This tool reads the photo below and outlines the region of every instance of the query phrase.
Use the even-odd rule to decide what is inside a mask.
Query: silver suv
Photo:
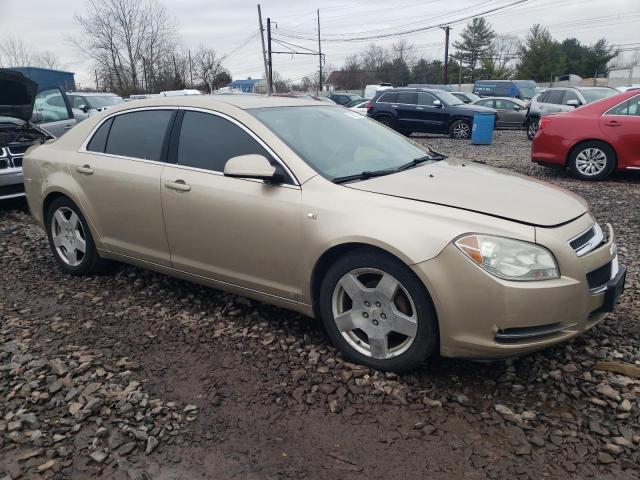
[[[568,111],[586,104],[615,95],[620,91],[609,87],[552,87],[539,94],[531,100],[525,122],[528,139],[532,141],[538,129],[538,124],[540,117],[547,114]]]

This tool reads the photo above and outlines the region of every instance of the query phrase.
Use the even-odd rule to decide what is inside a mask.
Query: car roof
[[[445,90],[437,89],[433,88],[409,87],[397,87],[390,89],[382,90],[378,93],[399,92],[421,92],[442,93],[446,93]],[[446,92],[447,94],[452,92]]]
[[[275,96],[251,94],[225,95],[217,95],[199,95],[171,96],[167,97],[163,96],[141,99],[136,99],[135,103],[131,102],[109,108],[110,112],[148,107],[178,106],[215,109],[223,105],[230,105],[244,110],[256,108],[282,107],[293,106],[323,106],[332,107],[332,105],[326,102],[320,102],[310,99]]]
[[[585,90],[615,90],[611,87],[605,86],[593,86],[589,87],[585,86],[558,86],[556,87],[551,87],[546,90],[551,90],[572,89],[580,91]]]
[[[109,92],[89,92],[75,91],[74,91],[67,92],[67,95],[73,95],[92,96],[118,96],[117,94]]]

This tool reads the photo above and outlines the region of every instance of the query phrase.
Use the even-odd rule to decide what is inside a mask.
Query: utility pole
[[[190,78],[190,86],[193,87],[193,83],[192,66],[192,60],[190,50],[189,48],[188,53],[189,68]]]
[[[450,26],[444,26],[446,27],[441,27],[445,32],[445,50],[444,67],[443,82],[446,86],[448,83],[448,58],[449,42],[450,30]]]
[[[265,80],[267,83],[267,93],[270,94],[271,92],[269,81],[269,71],[268,67],[266,54],[265,49],[264,32],[264,28],[262,23],[261,8],[259,3],[257,6],[258,11],[259,25],[259,30],[262,47],[262,56],[264,65],[265,75]]]
[[[274,90],[273,85],[273,80],[272,57],[272,53],[271,22],[270,18],[267,18],[267,51],[268,61],[267,59],[268,67],[268,81],[267,79],[268,87],[268,92],[272,94]]]
[[[459,91],[461,91],[462,73],[462,67],[461,58],[459,55],[458,59],[459,63]]]
[[[96,68],[94,71],[95,75],[96,91],[99,91],[98,78],[98,73]]]
[[[317,9],[317,16],[318,38],[318,44],[319,66],[319,89],[321,93],[323,89],[323,84],[322,61],[321,43],[320,34],[320,28],[319,9]]]

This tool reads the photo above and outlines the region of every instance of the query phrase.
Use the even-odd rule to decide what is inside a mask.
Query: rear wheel
[[[450,125],[449,132],[450,137],[456,139],[467,139],[471,137],[471,133],[472,129],[471,125],[468,121],[462,120],[456,120]]]
[[[54,200],[48,209],[46,216],[46,229],[51,250],[56,260],[67,273],[74,275],[82,275],[94,272],[100,266],[102,262],[98,255],[92,236],[86,221],[77,206],[69,198],[61,197]]]
[[[527,136],[529,140],[533,140],[538,130],[539,124],[539,123],[538,119],[531,118],[527,120],[526,125]]]
[[[568,166],[573,176],[582,180],[598,181],[606,178],[615,170],[616,160],[615,154],[610,146],[602,142],[596,141],[590,141],[577,145],[572,151],[569,157]]]
[[[349,360],[381,370],[401,372],[415,367],[436,350],[438,343],[438,333],[433,306],[422,284],[409,268],[394,258],[383,253],[363,249],[354,251],[347,256],[341,258],[329,269],[322,282],[320,296],[320,310],[324,325],[332,341]]]
[[[393,128],[393,122],[392,118],[387,115],[383,115],[375,118],[380,123],[390,128]]]

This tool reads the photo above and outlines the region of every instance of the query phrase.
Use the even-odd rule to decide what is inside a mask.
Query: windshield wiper
[[[397,167],[396,171],[403,171],[414,167],[422,163],[435,160],[433,156],[429,155],[424,156],[420,157],[414,159],[409,162],[398,167]]]
[[[394,170],[378,170],[376,171],[364,171],[360,173],[346,176],[338,177],[334,178],[331,182],[339,184],[351,181],[361,180],[365,180],[370,178],[382,176],[397,172]]]

